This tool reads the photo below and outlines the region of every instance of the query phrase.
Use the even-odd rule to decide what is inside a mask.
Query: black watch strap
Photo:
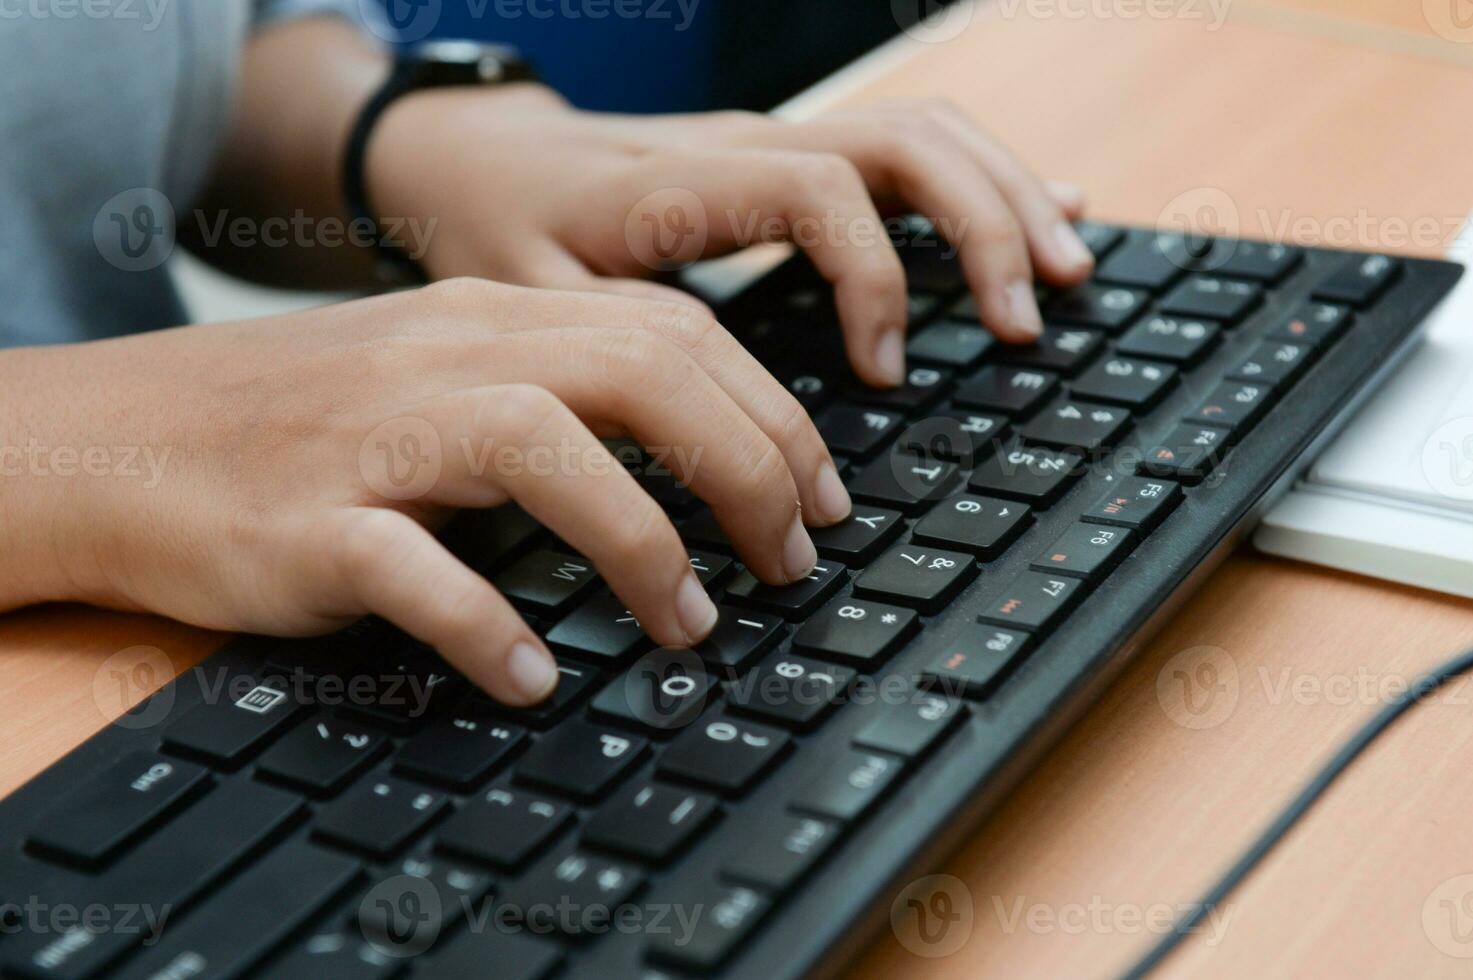
[[[397,59],[389,76],[359,112],[346,144],[342,172],[342,185],[346,209],[355,229],[367,229],[377,248],[382,279],[401,284],[427,281],[423,270],[400,246],[385,240],[366,190],[365,163],[367,146],[379,119],[391,104],[407,94],[431,88],[501,84],[536,80],[536,73],[513,47],[464,41],[436,41],[413,47]]]

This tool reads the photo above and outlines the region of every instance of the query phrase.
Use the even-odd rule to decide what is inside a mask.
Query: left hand
[[[640,279],[659,265],[649,246],[671,203],[695,200],[706,218],[686,245],[708,257],[774,238],[795,240],[833,287],[851,361],[860,378],[879,387],[903,381],[907,285],[898,255],[883,232],[881,215],[919,211],[950,238],[986,325],[1005,341],[1029,342],[1042,331],[1033,286],[1035,276],[1061,286],[1087,278],[1093,259],[1069,223],[1082,209],[1081,194],[1067,185],[1046,185],[956,108],[944,102],[905,103],[829,114],[798,124],[741,112],[645,117],[581,113],[542,86],[522,84],[493,89],[428,90],[402,99],[384,114],[367,150],[369,195],[379,215],[436,221],[421,261],[433,277],[480,276],[531,286],[612,292],[697,302],[683,293]],[[701,256],[679,252],[681,263]]]

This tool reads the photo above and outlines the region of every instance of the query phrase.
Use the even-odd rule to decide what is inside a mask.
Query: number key
[[[973,495],[962,495],[933,509],[914,528],[914,536],[917,541],[948,548],[956,548],[972,552],[984,561],[995,559],[1031,524],[1031,510],[1026,506],[1010,500]]]
[[[912,610],[850,597],[841,597],[832,601],[804,624],[794,638],[794,646],[864,664],[875,663],[890,655],[916,626],[916,612]]]
[[[901,545],[891,549],[869,566],[854,582],[858,592],[889,599],[919,608],[924,612],[935,612],[945,605],[975,574],[975,563],[971,555],[930,548],[921,544]]]

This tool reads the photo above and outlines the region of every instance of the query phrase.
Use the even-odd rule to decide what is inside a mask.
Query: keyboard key
[[[1235,437],[1255,422],[1267,408],[1270,400],[1271,388],[1265,384],[1256,384],[1234,381],[1228,381],[1217,386],[1185,419],[1188,423],[1220,426],[1234,430]]]
[[[1064,399],[1051,405],[1019,430],[1019,436],[1027,443],[1044,445],[1062,449],[1075,449],[1089,452],[1113,445],[1121,439],[1129,429],[1131,422],[1129,412],[1121,408],[1068,399]]]
[[[1268,340],[1258,345],[1250,355],[1228,374],[1228,379],[1277,387],[1293,382],[1308,364],[1310,350],[1306,345],[1288,342]]]
[[[1133,233],[1098,266],[1095,274],[1097,279],[1107,282],[1148,289],[1157,292],[1166,288],[1194,263],[1194,258],[1185,246],[1183,235],[1169,233]]]
[[[1186,483],[1197,483],[1216,467],[1231,438],[1231,430],[1212,426],[1180,425],[1175,428],[1154,446],[1147,449],[1137,469],[1144,475],[1171,478]]]
[[[516,778],[581,801],[591,800],[601,796],[642,758],[649,744],[646,739],[594,725],[580,719],[569,719],[542,736],[530,749],[516,768]]]
[[[1118,245],[1124,239],[1124,233],[1121,229],[1091,221],[1080,221],[1075,224],[1075,230],[1097,261]]]
[[[568,661],[557,661],[559,681],[551,695],[537,705],[515,708],[503,704],[478,691],[473,703],[474,710],[481,713],[488,712],[527,726],[540,729],[550,727],[569,714],[578,703],[596,687],[602,675],[595,669]]]
[[[918,362],[935,364],[958,370],[967,370],[976,365],[996,343],[992,334],[980,325],[956,320],[940,320],[911,336],[906,347],[907,358]]]
[[[862,572],[855,580],[856,592],[913,606],[924,612],[938,612],[976,573],[975,562],[970,555],[937,549],[920,544],[894,546]]]
[[[1382,255],[1374,255],[1349,260],[1335,273],[1317,287],[1313,295],[1316,300],[1348,304],[1355,307],[1364,308],[1378,298],[1396,279],[1404,266],[1400,260]]]
[[[820,759],[789,804],[793,810],[847,823],[857,820],[875,805],[901,773],[901,760],[894,757],[851,748],[842,754]]]
[[[831,451],[850,457],[865,458],[887,445],[899,431],[904,420],[901,414],[876,408],[863,407],[842,401],[828,409],[816,422],[819,433]]]
[[[986,608],[979,618],[985,623],[1040,634],[1052,629],[1081,597],[1084,584],[1076,579],[1030,571],[1020,574],[1013,582],[1001,598]]]
[[[957,637],[929,644],[920,677],[920,683],[927,688],[952,696],[981,699],[991,693],[1006,674],[1022,657],[1034,639],[1029,633],[977,623],[965,625]]]
[[[102,865],[204,786],[209,771],[192,763],[165,758],[149,751],[134,751],[125,755],[68,792],[39,819],[27,838],[27,847],[87,866]]]
[[[856,746],[913,758],[925,754],[960,722],[966,710],[961,703],[942,696],[917,692],[905,704],[883,704],[873,711],[873,717],[854,736]]]
[[[684,969],[705,972],[718,967],[748,935],[770,908],[770,900],[750,888],[711,883],[698,892],[689,890],[677,907],[706,909],[708,913],[694,921],[688,935],[674,928],[651,936],[648,954],[651,958]]]
[[[740,794],[777,762],[789,747],[791,736],[779,729],[738,718],[724,717],[693,726],[676,738],[660,759],[658,770],[661,776],[699,784],[727,795]]]
[[[969,489],[983,495],[995,495],[1023,501],[1037,508],[1047,507],[1083,474],[1082,457],[1074,453],[1056,451],[1039,447],[1015,446],[1007,451],[988,458],[976,468],[969,483]]]
[[[460,698],[468,688],[467,682],[435,655],[416,655],[385,665],[381,673],[366,675],[376,682],[367,689],[367,695],[356,693],[351,686],[345,709],[366,719],[371,725],[405,735],[415,730]]]
[[[500,592],[519,607],[538,615],[556,616],[575,605],[592,591],[599,578],[590,561],[548,549],[541,549],[526,556],[495,577],[492,582]]]
[[[912,335],[939,312],[943,304],[943,298],[939,295],[921,290],[908,289],[907,306],[908,327]]]
[[[718,622],[710,635],[693,650],[707,665],[739,672],[743,671],[782,636],[783,621],[779,615],[742,609],[732,606],[718,605]]]
[[[583,829],[582,840],[587,846],[627,854],[647,862],[665,862],[686,846],[718,813],[716,797],[646,781],[629,784],[593,812]]]
[[[621,677],[608,684],[592,702],[590,709],[593,714],[628,725],[651,730],[657,733],[680,729],[698,717],[708,702],[719,695],[719,686],[695,652],[671,648],[658,650],[641,658]]]
[[[1134,545],[1134,533],[1126,528],[1109,528],[1098,525],[1080,523],[1071,527],[1030,566],[1040,572],[1075,576],[1092,582],[1096,581],[1117,564]]]
[[[958,463],[961,467],[970,468],[1000,445],[1010,425],[1006,416],[951,408],[915,422],[902,433],[896,445],[897,452]]]
[[[1304,303],[1269,333],[1268,339],[1300,343],[1317,350],[1327,345],[1339,336],[1352,322],[1353,316],[1348,308],[1340,305],[1321,303]]]
[[[951,294],[960,290],[965,285],[964,276],[955,248],[932,233],[923,238],[908,240],[897,247],[905,268],[909,290],[940,294]]]
[[[525,878],[508,888],[497,910],[498,925],[519,927],[536,935],[557,931],[576,936],[585,933],[598,934],[609,931],[612,918],[645,883],[645,874],[633,864],[580,851],[564,854],[555,854],[539,863]],[[485,977],[488,964],[482,963],[480,976]]]
[[[1133,327],[1123,337],[1117,347],[1118,352],[1123,355],[1163,360],[1179,364],[1196,364],[1218,340],[1221,328],[1213,322],[1161,316],[1152,316]]]
[[[776,893],[785,891],[797,883],[838,839],[840,830],[836,824],[814,818],[788,814],[782,814],[748,822],[743,828],[727,827],[726,845],[728,854],[721,866],[721,876]]]
[[[1123,405],[1137,412],[1153,407],[1176,382],[1178,371],[1174,366],[1123,357],[1107,359],[1093,366],[1071,385],[1072,394],[1083,399]]]
[[[1304,251],[1297,247],[1241,240],[1219,239],[1204,264],[1205,268],[1225,276],[1256,280],[1269,285],[1277,284],[1303,261]]]
[[[1081,516],[1083,521],[1127,528],[1141,532],[1153,528],[1182,501],[1184,495],[1180,485],[1173,482],[1139,477],[1128,477],[1121,480],[1097,503]]]
[[[999,345],[996,357],[1009,364],[1023,366],[1035,370],[1055,372],[1068,376],[1076,374],[1099,355],[1104,342],[1104,335],[1098,331],[1074,327],[1047,325],[1038,341],[1031,345]]]
[[[857,675],[855,670],[790,654],[779,653],[771,656],[750,675],[734,684],[728,692],[728,703],[731,710],[758,716],[800,729],[810,728],[834,707],[837,700],[843,696]]]
[[[906,414],[916,414],[935,404],[943,397],[950,386],[953,376],[949,370],[927,366],[913,366],[907,372],[904,383],[894,388],[873,389],[856,382],[848,388],[846,393],[855,401]]]
[[[358,930],[333,930],[310,935],[292,951],[270,963],[269,975],[274,980],[390,980],[402,971],[402,963],[378,951],[365,941]]]
[[[1263,300],[1261,287],[1253,283],[1213,276],[1196,275],[1184,280],[1161,301],[1161,309],[1165,313],[1183,317],[1211,319],[1228,326],[1234,325]]]
[[[385,871],[354,905],[353,924],[375,949],[405,957],[416,955],[465,922],[477,922],[492,885],[491,876],[446,858],[414,856]]]
[[[735,565],[732,559],[717,553],[688,548],[690,564],[700,583],[709,590],[725,578]]]
[[[574,813],[572,807],[519,788],[493,787],[470,800],[447,821],[436,836],[436,846],[443,850],[464,855],[506,869],[516,869],[569,825]]]
[[[987,366],[967,380],[954,392],[954,401],[965,407],[993,411],[1008,415],[1027,414],[1048,398],[1058,384],[1057,375],[1047,372],[998,366]]]
[[[913,529],[913,537],[917,541],[942,547],[969,551],[985,562],[998,557],[1032,523],[1031,510],[1026,506],[1010,500],[963,494],[931,510]]]
[[[385,776],[357,783],[335,802],[327,806],[319,815],[315,830],[317,835],[344,846],[382,858],[392,856],[432,822],[449,802],[445,794],[424,788],[400,779]]]
[[[455,516],[442,536],[452,552],[481,574],[489,576],[500,570],[525,553],[534,543],[545,536],[545,530],[537,521],[515,504],[508,503],[494,508],[463,510]]]
[[[422,973],[440,980],[484,980],[493,964],[495,980],[546,980],[554,974],[566,959],[562,948],[548,939],[522,933],[490,929],[476,929],[454,936],[442,947],[437,947],[429,957]]]
[[[775,377],[789,390],[811,416],[829,404],[835,397],[837,386],[833,379],[809,371],[803,368],[785,370],[781,367],[776,367],[773,372]]]
[[[961,476],[956,463],[912,455],[905,452],[893,452],[874,460],[856,477],[847,484],[852,497],[873,505],[897,509],[912,514],[924,509],[928,504],[952,494],[961,486]]]
[[[626,609],[622,600],[613,595],[603,594],[589,599],[551,629],[546,636],[547,641],[555,650],[599,662],[620,662],[649,646],[651,642],[634,616]]]
[[[1148,293],[1127,288],[1096,283],[1086,283],[1061,294],[1046,307],[1045,314],[1049,321],[1103,329],[1114,334],[1130,323],[1144,311],[1150,300]]]
[[[337,791],[356,775],[388,751],[389,741],[385,735],[364,725],[323,714],[294,729],[272,746],[259,761],[257,771],[314,795],[328,795]]]
[[[526,739],[526,730],[517,725],[505,724],[471,714],[460,714],[434,722],[402,745],[394,759],[394,771],[421,781],[458,790],[467,790],[484,781],[516,752]]]
[[[118,975],[124,978],[166,978],[191,976],[238,977],[278,950],[283,941],[347,888],[361,871],[357,861],[313,847],[299,839],[284,843],[249,865],[215,893],[201,907],[166,930],[157,943],[146,948]]]
[[[851,597],[842,597],[833,600],[805,622],[794,637],[794,646],[845,660],[873,666],[887,657],[907,638],[917,625],[916,611]]]
[[[742,571],[727,590],[727,597],[733,603],[767,612],[790,619],[805,619],[841,587],[846,577],[846,567],[837,562],[821,559],[804,579],[786,586],[774,586],[761,582],[749,571]]]
[[[267,740],[283,731],[298,715],[301,707],[282,686],[272,681],[248,687],[240,696],[230,697],[245,684],[222,686],[215,696],[219,700],[209,700],[189,710],[166,728],[163,734],[163,742],[166,749],[191,755],[231,768],[262,747]]]
[[[844,563],[850,567],[865,565],[900,534],[904,527],[903,517],[898,511],[855,504],[848,519],[836,525],[810,529],[810,536],[822,557]]]

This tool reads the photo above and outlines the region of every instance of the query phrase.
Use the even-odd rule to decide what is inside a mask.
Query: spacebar
[[[22,931],[8,937],[0,951],[3,975],[45,978],[85,978],[95,975],[135,946],[158,939],[157,930],[214,881],[292,819],[302,808],[302,801],[294,795],[246,780],[235,780],[218,787],[158,831],[102,875],[95,876],[32,863],[26,892],[55,907],[65,904],[79,909],[99,905],[129,918],[91,932],[79,924],[64,930]]]

